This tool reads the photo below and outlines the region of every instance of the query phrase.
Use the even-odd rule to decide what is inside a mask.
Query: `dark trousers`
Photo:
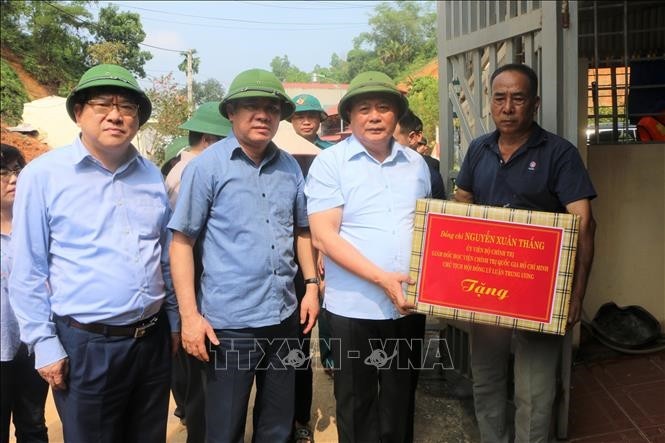
[[[184,419],[185,425],[187,429],[187,443],[202,443],[205,439],[205,413],[203,384],[204,374],[204,364],[193,356],[187,354],[181,346],[174,359],[172,371],[171,389],[180,413],[175,414]]]
[[[303,360],[299,354],[298,336],[299,318],[297,311],[279,324],[265,327],[231,330],[227,329],[215,330],[220,346],[210,345],[210,361],[207,366],[205,383],[206,439],[207,443],[243,443],[244,432],[249,398],[253,383],[257,381],[253,416],[253,442],[269,442],[282,443],[288,441],[291,433],[294,414],[295,366]]]
[[[424,359],[423,350],[426,322],[426,315],[422,314],[411,314],[397,320],[399,326],[401,330],[401,335],[410,341],[408,362],[409,361],[410,382],[409,389],[409,400],[407,414],[408,420],[406,441],[413,441],[414,437],[415,396],[420,372]]]
[[[301,367],[296,368],[295,373],[295,386],[294,409],[294,419],[303,425],[307,424],[310,420],[311,416],[311,408],[313,396],[313,383],[312,360],[308,359]],[[310,357],[310,347],[311,332],[305,335],[299,333],[300,344],[299,348],[302,352],[302,355],[306,358]],[[300,331],[302,330],[302,326],[300,326]]]
[[[69,358],[68,389],[54,391],[54,399],[63,426],[64,440],[69,443],[108,442],[164,443],[166,436],[166,426],[168,410],[171,365],[170,344],[170,330],[166,317],[163,313],[157,325],[142,338],[107,336],[84,331],[67,325],[64,320],[56,318],[56,328],[58,336]]]
[[[29,356],[26,347],[23,343],[12,360],[0,362],[0,442],[5,443],[9,442],[9,434],[10,418],[13,418],[17,443],[29,443],[48,442],[47,428],[44,415],[45,403],[48,392],[48,385],[34,368],[34,354]]]
[[[336,401],[336,417],[339,442],[406,442],[409,418],[404,406],[409,405],[411,373],[408,368],[409,352],[397,320],[372,320],[348,318],[327,312],[332,340],[332,352],[337,370],[334,379],[334,390]]]

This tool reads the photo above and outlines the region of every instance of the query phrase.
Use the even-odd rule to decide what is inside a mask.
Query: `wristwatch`
[[[320,281],[321,280],[317,277],[312,277],[314,278],[308,278],[304,280],[304,285],[311,284],[319,285]]]

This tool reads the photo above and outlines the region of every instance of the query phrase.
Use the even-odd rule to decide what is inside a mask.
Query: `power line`
[[[245,26],[236,26],[224,24],[220,25],[210,24],[203,24],[199,22],[195,23],[161,19],[151,17],[141,16],[142,21],[151,22],[149,21],[163,23],[178,24],[188,26],[195,26],[199,28],[226,29],[253,30]],[[308,28],[301,27],[297,28],[275,28],[261,27],[260,30],[264,31],[296,31],[300,32],[315,31],[326,31],[340,29],[349,29],[356,28],[364,25],[355,25],[341,26],[343,25],[323,28],[319,24],[311,23]]]
[[[140,45],[156,49],[172,52],[179,53],[185,53],[188,51],[186,50],[177,50],[165,48],[160,47],[147,44],[143,43],[139,43]]]
[[[98,28],[98,24],[96,23],[85,20],[61,8],[50,2],[46,2],[44,3],[50,6],[58,11],[63,14],[66,15],[75,20],[81,25],[94,29]],[[183,53],[188,51],[177,50],[165,48],[160,47],[138,42],[138,44],[144,46],[152,48],[172,52]]]
[[[260,21],[231,18],[214,17],[180,13],[176,13],[153,9],[134,6],[131,6],[124,4],[119,5],[108,1],[109,4],[120,7],[121,5],[126,8],[131,9],[164,14],[172,16],[178,16],[195,18],[211,20],[222,21],[251,24],[259,24],[264,25],[268,24],[277,25],[312,25],[312,22],[276,22]],[[366,23],[353,23],[346,22],[342,23],[323,23],[329,25],[366,25]]]
[[[246,1],[236,1],[237,3],[241,3],[253,6],[257,6],[281,9],[304,10],[329,10],[352,9],[366,9],[375,8],[376,4],[368,5],[359,5],[355,3],[331,2],[305,2],[308,4],[301,7],[289,6],[281,6],[285,2],[280,2],[280,4],[272,4],[262,1],[258,2]],[[336,5],[331,7],[321,6],[322,3]]]

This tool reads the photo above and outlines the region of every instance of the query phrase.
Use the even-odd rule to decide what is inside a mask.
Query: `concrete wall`
[[[604,302],[613,301],[619,306],[640,305],[656,317],[663,325],[665,321],[665,143],[636,145],[601,145],[588,147],[588,169],[598,194],[592,205],[597,224],[595,258],[584,307],[590,320]]]

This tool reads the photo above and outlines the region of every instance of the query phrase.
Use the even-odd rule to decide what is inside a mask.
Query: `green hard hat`
[[[172,140],[166,147],[164,151],[165,153],[164,159],[162,163],[162,166],[172,159],[176,157],[181,151],[187,147],[189,143],[188,136],[179,136]]]
[[[401,118],[408,108],[408,101],[404,95],[398,90],[394,81],[387,75],[381,72],[375,71],[369,71],[358,74],[350,83],[348,91],[342,98],[338,105],[338,112],[345,121],[349,122],[349,110],[352,98],[362,95],[369,94],[375,95],[384,94],[392,96],[395,100],[398,107],[398,112],[397,119]]]
[[[207,102],[200,105],[189,119],[178,128],[205,134],[210,134],[225,137],[231,132],[232,127],[228,119],[219,114],[219,102]]]
[[[328,116],[317,98],[311,95],[307,94],[301,94],[294,97],[293,101],[296,105],[294,113],[305,112],[320,112],[320,120],[322,121],[328,118]]]
[[[219,106],[220,113],[227,118],[226,105],[232,101],[245,98],[277,98],[281,103],[281,111],[280,116],[282,120],[287,119],[294,111],[295,105],[286,93],[282,84],[274,74],[268,71],[260,69],[251,69],[242,72],[236,76],[232,82],[226,95],[223,99]]]
[[[139,126],[141,126],[149,119],[152,109],[152,104],[147,96],[140,87],[134,76],[126,69],[120,66],[112,64],[101,64],[88,69],[82,76],[77,85],[69,95],[66,101],[66,109],[71,119],[75,122],[74,105],[79,102],[79,96],[81,92],[91,88],[106,87],[116,87],[126,89],[132,92],[137,99],[139,107],[138,111],[139,121]]]

